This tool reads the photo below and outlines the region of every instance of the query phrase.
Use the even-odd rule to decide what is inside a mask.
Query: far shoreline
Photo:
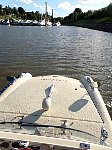
[[[89,24],[85,23],[87,24],[82,23],[80,24],[75,24],[74,26],[86,28],[96,30],[107,32],[108,32],[112,33],[112,24],[106,23],[108,24],[96,24],[92,23],[94,24],[90,23]]]
[[[69,23],[71,24],[68,23],[66,24],[62,24],[62,26],[74,26],[79,27],[86,28],[94,30],[102,31],[112,33],[112,23],[103,23],[105,24],[101,23]],[[20,25],[22,24],[9,24],[12,26],[37,26],[39,25],[34,24]],[[2,25],[1,21],[0,24],[1,25]]]
[[[94,30],[102,31],[112,33],[112,23],[103,23],[105,24],[101,23],[69,23],[71,24],[67,23],[69,24],[63,24],[61,25],[68,26],[74,26],[79,27],[86,28]]]

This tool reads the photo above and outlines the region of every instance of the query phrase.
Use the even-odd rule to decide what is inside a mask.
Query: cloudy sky
[[[76,9],[74,8],[81,8],[83,12],[85,12],[89,10],[95,10],[108,6],[112,0],[0,0],[0,4],[4,5],[3,6],[3,7],[9,5],[11,7],[22,7],[27,11],[39,11],[41,13],[45,13],[45,2],[47,2],[48,6],[48,12],[50,16],[51,14],[52,8],[54,11],[54,17],[59,17],[57,16],[64,17],[71,13]]]

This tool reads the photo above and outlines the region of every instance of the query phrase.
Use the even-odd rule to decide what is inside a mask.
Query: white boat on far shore
[[[38,23],[40,24],[38,25],[43,26],[52,26],[52,21],[51,23],[48,19],[47,23],[45,19],[44,19]]]
[[[5,19],[1,21],[2,26],[3,25],[7,25],[10,26],[10,23],[9,19]]]
[[[54,23],[54,26],[61,26],[61,24],[58,20],[58,22]]]
[[[41,26],[61,26],[61,23],[59,21],[53,24],[53,23],[48,20],[46,23],[45,19],[39,22],[40,27]]]

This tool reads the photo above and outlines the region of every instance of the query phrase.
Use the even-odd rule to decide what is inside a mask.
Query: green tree
[[[34,12],[27,12],[27,19],[32,20],[33,20],[34,16]]]
[[[37,12],[36,10],[35,15],[35,19],[39,21],[40,19],[41,21],[41,15],[38,10]]]
[[[75,8],[75,11],[73,12],[80,14],[82,13],[82,10],[79,8]]]
[[[20,18],[24,18],[25,16],[25,11],[22,7],[18,7],[18,11],[19,15]]]
[[[12,13],[15,15],[19,14],[18,13],[18,11],[16,7],[13,7],[12,9]]]
[[[8,6],[7,5],[4,9],[4,13],[7,15],[10,15],[12,13],[12,9]]]
[[[0,7],[0,15],[3,15],[3,9],[1,4]]]
[[[112,17],[112,2],[107,6],[108,16],[111,17]]]

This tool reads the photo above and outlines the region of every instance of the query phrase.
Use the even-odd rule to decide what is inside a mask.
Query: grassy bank
[[[0,19],[4,19],[5,17],[6,16],[1,16],[0,14]]]
[[[81,20],[75,21],[75,22],[72,20],[65,22],[65,25],[68,25],[82,27],[91,29],[98,30],[107,32],[111,32],[112,34],[112,17],[105,17],[107,18],[95,19],[89,19],[85,20],[87,19]]]
[[[107,32],[111,32],[112,34],[112,24],[107,24],[109,23],[105,24],[93,23],[78,23],[80,24],[75,24],[75,26],[82,27],[95,30],[103,31]]]

